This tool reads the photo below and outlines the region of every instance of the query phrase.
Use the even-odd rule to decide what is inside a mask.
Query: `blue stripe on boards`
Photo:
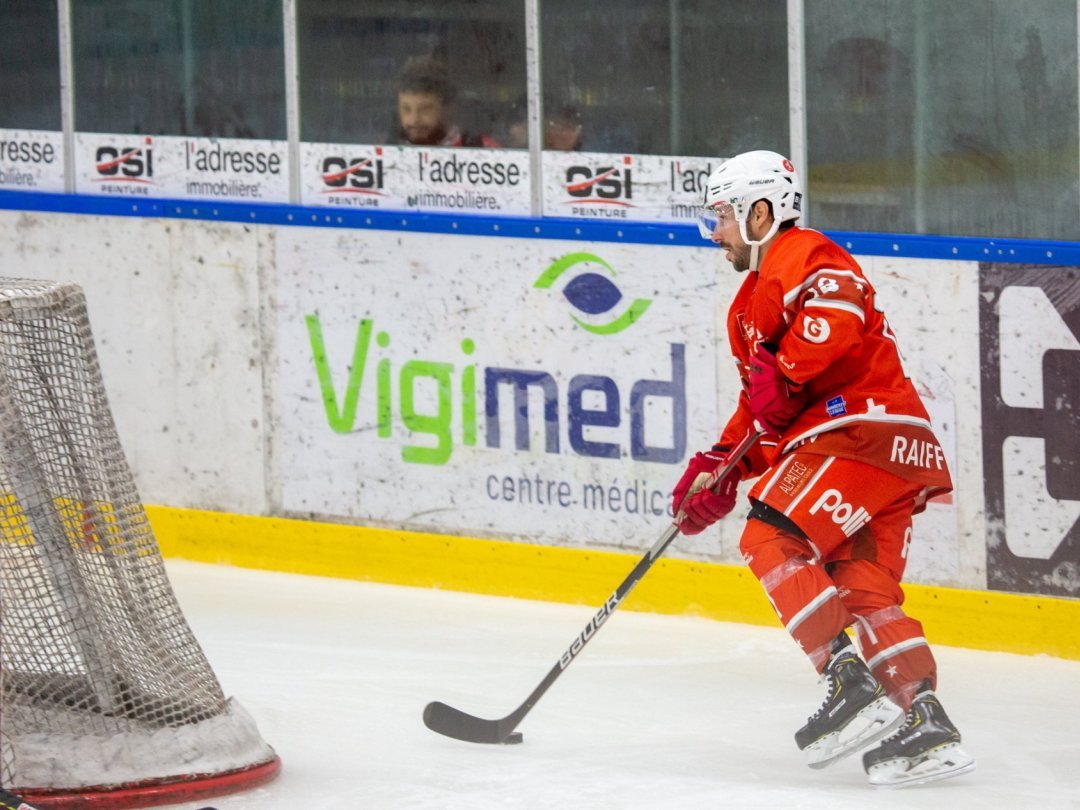
[[[328,227],[521,238],[557,239],[570,241],[676,245],[686,247],[706,247],[695,225],[639,222],[610,223],[583,219],[479,216],[401,211],[353,211],[310,206],[246,203],[228,201],[118,197],[0,190],[0,209],[66,213],[100,216],[126,216],[236,222],[267,225]],[[1080,266],[1080,242],[828,231],[828,235],[856,255],[1071,266]]]

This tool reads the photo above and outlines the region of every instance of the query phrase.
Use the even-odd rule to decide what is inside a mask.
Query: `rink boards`
[[[399,582],[467,590],[583,602],[605,597],[669,521],[667,495],[688,454],[710,444],[738,394],[722,326],[725,307],[740,280],[717,252],[678,227],[618,227],[519,219],[452,219],[305,222],[308,208],[250,209],[249,221],[207,221],[191,206],[171,216],[166,201],[136,212],[0,211],[0,252],[11,275],[74,280],[84,285],[113,414],[141,490],[164,548],[178,555],[251,566]],[[869,236],[846,241],[868,273],[942,439],[957,489],[918,518],[908,567],[909,598],[943,642],[1077,657],[1075,631],[1053,617],[1074,616],[1080,587],[1080,424],[1080,288],[1073,253],[1026,242],[1017,250],[990,243]],[[634,598],[646,609],[766,622],[772,615],[737,556],[738,520],[698,538],[679,542]]]

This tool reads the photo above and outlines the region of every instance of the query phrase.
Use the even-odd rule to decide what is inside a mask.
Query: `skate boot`
[[[961,735],[949,719],[928,683],[924,682],[920,692],[905,716],[905,721],[901,728],[878,747],[865,753],[863,757],[864,768],[872,786],[898,788],[930,782],[957,776],[975,770],[975,760],[960,747]]]
[[[828,692],[822,706],[794,736],[799,749],[807,752],[809,767],[820,769],[886,736],[900,723],[904,713],[886,695],[882,687],[856,652],[846,635],[842,634],[833,643],[833,655],[824,673],[828,683]]]

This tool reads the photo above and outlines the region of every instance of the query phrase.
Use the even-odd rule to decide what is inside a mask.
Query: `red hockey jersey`
[[[919,394],[904,372],[897,343],[883,312],[875,306],[875,291],[852,256],[826,236],[814,230],[793,227],[779,234],[766,254],[758,271],[749,272],[729,309],[727,323],[730,344],[746,388],[749,360],[762,342],[774,347],[781,372],[802,390],[807,406],[785,430],[774,451],[781,454],[795,450],[858,460],[925,486],[930,497],[953,488],[946,461]],[[744,436],[754,421],[745,392],[719,443],[731,447]],[[750,457],[751,473],[760,474],[768,464],[769,447]]]

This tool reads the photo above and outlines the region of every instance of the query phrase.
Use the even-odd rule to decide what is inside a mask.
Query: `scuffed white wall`
[[[259,321],[259,241],[273,236],[242,225],[123,217],[103,218],[75,215],[0,211],[0,273],[7,276],[75,281],[84,288],[109,400],[118,431],[145,502],[259,514],[265,513],[263,368]]]
[[[303,334],[282,340],[282,314],[294,308],[289,296],[308,295],[295,263],[279,269],[280,256],[301,254],[310,239],[320,260],[362,273],[363,232],[174,220],[0,211],[0,273],[9,276],[73,280],[85,288],[109,397],[121,438],[145,502],[253,514],[276,514],[289,502],[280,429],[294,403],[282,403],[279,373],[311,374],[310,359],[293,357],[306,338]],[[983,588],[986,575],[979,395],[978,279],[974,263],[861,257],[896,332],[911,375],[919,381],[935,420],[939,420],[957,488],[951,503],[933,504],[919,520],[908,573],[911,581]],[[718,425],[689,425],[690,453],[725,419],[734,385],[721,319],[739,279],[708,250],[582,244],[576,249],[594,250],[628,265],[642,255],[642,272],[668,258],[687,264],[679,271],[689,280],[679,295],[701,295],[716,321],[705,331],[719,336],[715,368],[719,390],[708,408],[717,413]],[[541,265],[556,248],[541,240],[371,233],[381,255],[396,255],[414,270],[440,251],[459,246],[481,268],[495,252],[502,256],[493,266],[512,266],[512,257],[538,254]],[[674,553],[737,563],[738,521],[730,521],[702,545],[684,544]],[[311,281],[324,286],[326,305],[335,300],[334,273],[322,265]],[[634,532],[647,547],[663,527],[663,519],[647,519]],[[589,545],[589,527],[583,527],[549,542]],[[462,535],[493,534],[479,519],[463,520]],[[671,281],[642,293],[660,297],[672,292]],[[707,263],[700,282],[692,279],[698,255]],[[677,321],[656,337],[679,333]],[[290,246],[287,255],[277,250],[280,237]],[[424,522],[411,521],[405,528],[426,528]],[[291,357],[280,357],[283,344]]]

